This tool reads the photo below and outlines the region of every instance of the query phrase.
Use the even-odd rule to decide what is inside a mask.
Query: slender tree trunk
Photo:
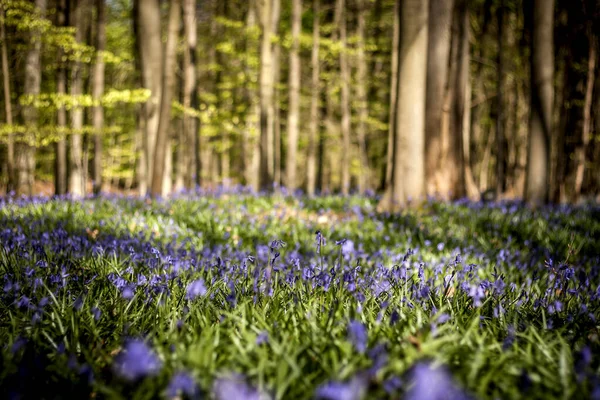
[[[358,111],[357,137],[358,141],[360,165],[360,170],[358,180],[360,194],[365,193],[366,190],[370,188],[370,170],[367,146],[367,138],[366,125],[369,115],[368,109],[367,88],[368,79],[367,76],[367,62],[365,54],[366,9],[364,0],[357,0],[357,34],[358,38],[357,51],[357,95],[359,104]]]
[[[429,11],[429,30],[427,72],[426,117],[426,168],[427,194],[431,196],[441,196],[441,182],[443,178],[442,153],[442,118],[444,98],[448,76],[448,61],[450,54],[452,14],[454,0],[430,0]]]
[[[141,191],[144,192],[144,186],[150,184],[153,180],[156,141],[160,115],[162,87],[162,73],[163,53],[161,37],[161,28],[160,5],[159,0],[134,0],[134,18],[137,48],[140,56],[140,63],[143,87],[151,91],[151,95],[145,106],[144,112],[146,132],[144,136],[144,153],[147,182],[140,181]]]
[[[282,172],[281,151],[282,147],[281,124],[280,91],[278,87],[280,80],[280,75],[281,71],[280,67],[281,49],[281,45],[278,43],[273,43],[273,78],[274,84],[273,101],[271,105],[273,117],[273,138],[272,142],[273,168],[273,175],[276,186],[278,190],[282,182]],[[276,29],[274,29],[272,34],[277,35]]]
[[[250,85],[246,85],[246,96],[251,107],[251,111],[248,115],[246,122],[247,139],[244,143],[246,151],[244,149],[245,159],[248,163],[248,168],[246,168],[246,181],[255,191],[259,191],[260,171],[260,137],[256,138],[256,133],[260,131],[260,105],[257,99],[257,93]],[[246,23],[248,31],[251,32],[255,29],[257,16],[256,9],[256,0],[250,0]],[[254,43],[249,37],[246,42],[246,52],[250,53]],[[253,73],[249,64],[246,64],[246,73],[249,77]]]
[[[287,179],[286,180],[286,185],[289,190],[293,192],[297,187],[296,175],[297,161],[297,154],[299,130],[300,102],[300,76],[301,78],[299,49],[300,43],[302,9],[302,0],[293,0],[292,5],[292,44],[290,52],[289,93],[288,132],[288,140],[286,166]]]
[[[317,143],[320,129],[319,106],[320,81],[319,77],[320,73],[319,55],[320,37],[320,0],[313,0],[313,29],[311,59],[311,71],[312,69],[311,90],[310,123],[309,140],[307,155],[307,194],[311,197],[315,195],[316,177],[316,157]]]
[[[574,192],[575,200],[579,200],[581,197],[584,178],[584,174],[586,167],[586,157],[589,148],[592,117],[592,101],[594,86],[594,81],[595,77],[597,42],[594,34],[590,32],[588,35],[590,39],[589,42],[589,48],[588,65],[583,114],[582,138],[581,143],[575,150],[576,167],[574,187]]]
[[[175,80],[176,49],[180,22],[181,4],[181,0],[171,0],[170,3],[167,39],[164,52],[165,60],[163,65],[161,102],[159,123],[156,140],[156,147],[154,155],[154,173],[152,177],[152,181],[151,192],[154,197],[164,196],[168,195],[164,182],[164,177],[170,175],[169,154],[172,154],[169,143],[169,132],[171,112],[171,104],[174,90]]]
[[[351,125],[349,84],[350,86],[350,75],[348,62],[347,39],[345,0],[338,0],[337,7],[341,10],[341,14],[339,26],[341,46],[340,55],[340,75],[342,83],[341,88],[341,106],[342,118],[341,123],[342,143],[341,166],[341,191],[342,195],[348,195],[350,188],[350,173],[351,151],[350,135]]]
[[[102,143],[103,139],[102,132],[104,124],[104,116],[101,101],[104,90],[104,77],[105,65],[102,52],[105,50],[106,37],[105,14],[105,0],[96,0],[97,16],[96,48],[97,54],[93,74],[93,91],[92,96],[95,103],[93,109],[94,147],[93,180],[93,193],[97,195],[102,189]]]
[[[498,26],[497,39],[498,46],[497,61],[497,81],[496,104],[497,108],[496,113],[496,133],[497,137],[496,142],[497,149],[496,154],[496,199],[499,199],[506,188],[506,150],[507,144],[504,129],[505,125],[504,106],[504,92],[505,88],[504,79],[504,43],[505,39],[504,30],[504,0],[501,0],[497,10],[497,22]]]
[[[188,108],[197,109],[196,59],[197,34],[197,27],[195,10],[196,8],[196,0],[184,0],[183,13],[184,11],[184,22],[185,48],[183,56],[183,105],[187,111]],[[179,191],[184,186],[190,188],[192,185],[192,173],[196,165],[195,154],[198,154],[194,150],[198,141],[198,122],[196,117],[185,113],[183,117],[183,135],[180,136],[181,158],[179,169],[183,169],[183,180],[175,187]]]
[[[6,118],[6,122],[9,126],[13,125],[12,114],[12,103],[10,95],[10,73],[8,65],[8,61],[4,17],[4,9],[0,8],[0,40],[2,43],[2,64],[3,78],[4,100]],[[9,134],[7,140],[7,164],[6,168],[7,174],[7,194],[15,189],[14,159],[14,139],[12,134]]]
[[[23,137],[15,143],[15,153],[16,173],[15,190],[17,195],[33,195],[33,190],[35,167],[35,146],[36,137],[35,133],[38,129],[38,110],[33,106],[25,106],[22,110],[23,120],[27,130]],[[31,39],[26,56],[25,69],[25,75],[23,91],[24,95],[32,95],[36,96],[40,94],[41,82],[41,39],[39,30],[33,29],[31,32]],[[35,3],[36,12],[40,12],[39,17],[43,17],[46,10],[46,0],[36,0]]]
[[[390,103],[388,125],[387,154],[386,159],[386,165],[384,187],[384,194],[381,203],[382,208],[390,207],[387,205],[391,203],[394,154],[393,151],[396,125],[397,105],[398,86],[397,82],[398,78],[398,62],[399,58],[398,54],[400,33],[399,9],[399,2],[395,0],[394,7],[394,17],[392,43],[391,66],[390,93]]]
[[[467,83],[468,85],[470,51],[469,44],[469,25],[468,12],[466,0],[457,0],[456,5],[455,25],[456,29],[455,35],[456,47],[454,75],[450,77],[452,87],[451,102],[452,102],[449,121],[449,143],[446,169],[448,170],[450,187],[449,197],[456,199],[464,197],[466,193],[465,171],[464,167],[465,163],[463,142],[464,120],[466,109]]]
[[[273,130],[274,126],[273,121],[274,117],[273,112],[273,57],[271,43],[271,38],[273,30],[273,26],[271,17],[273,12],[273,0],[259,0],[261,3],[261,18],[262,34],[260,56],[260,76],[259,76],[260,88],[260,190],[272,191],[274,178],[273,175]]]
[[[54,175],[55,195],[63,195],[67,193],[67,145],[65,137],[65,131],[67,127],[67,115],[65,107],[62,106],[57,109],[57,124],[59,132],[59,138],[55,145]],[[58,69],[56,77],[57,87],[56,91],[59,96],[66,94],[66,77],[67,73],[65,65],[62,59],[64,53],[59,49],[57,56]],[[57,26],[63,27],[66,26],[67,0],[60,0],[57,7]]]
[[[425,189],[425,165],[424,154],[425,124],[425,99],[427,52],[428,0],[396,0],[400,2],[398,6],[399,20],[397,102],[397,112],[394,123],[395,129],[393,148],[387,150],[393,152],[393,162],[391,186],[391,195],[389,199],[383,198],[378,207],[381,211],[394,211],[410,202],[417,202],[421,200]]]
[[[71,109],[71,125],[72,133],[70,139],[69,166],[69,193],[75,197],[81,197],[85,195],[85,187],[83,179],[83,169],[82,136],[81,131],[83,127],[83,109],[78,106]],[[76,28],[75,38],[77,43],[82,43],[83,39],[85,22],[83,16],[86,14],[84,8],[87,7],[87,0],[74,1],[75,4],[70,15],[71,20],[70,25]],[[83,85],[82,66],[80,61],[74,61],[71,66],[71,86],[70,90],[71,96],[77,97],[83,93]]]
[[[531,111],[529,123],[529,139],[525,197],[528,202],[535,204],[543,203],[548,200],[549,143],[550,139],[552,116],[554,59],[553,46],[554,1],[534,0],[532,14],[531,73]]]

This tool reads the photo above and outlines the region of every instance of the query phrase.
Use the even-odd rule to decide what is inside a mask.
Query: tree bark
[[[67,115],[65,107],[62,106],[57,109],[57,124],[59,132],[59,138],[55,145],[54,175],[55,195],[62,195],[66,194],[68,189],[67,182],[67,145],[64,132],[67,127]],[[66,94],[66,86],[67,74],[66,67],[62,59],[64,52],[59,50],[57,56],[57,60],[58,66],[56,78],[57,87],[56,91],[59,96]],[[57,26],[63,27],[67,24],[66,15],[68,11],[67,0],[59,0],[57,7]]]
[[[74,106],[71,111],[71,126],[72,132],[70,140],[69,165],[69,193],[74,197],[83,197],[85,194],[85,183],[83,180],[83,169],[82,136],[81,131],[83,127],[83,109],[79,106]],[[70,15],[71,20],[70,25],[76,27],[75,39],[77,43],[82,43],[83,39],[85,22],[83,16],[86,14],[84,8],[87,7],[87,0],[75,0]],[[71,96],[76,97],[80,96],[83,92],[83,86],[82,65],[80,61],[74,61],[71,66],[71,85],[70,92]]]
[[[456,52],[454,60],[456,66],[453,70],[453,74],[450,78],[451,92],[451,106],[449,122],[449,144],[447,157],[446,170],[448,171],[449,189],[448,197],[454,199],[462,198],[466,195],[465,162],[463,142],[464,120],[466,109],[466,101],[469,70],[470,51],[469,44],[469,21],[466,0],[457,0],[455,12],[455,28]]]
[[[36,133],[38,128],[38,111],[36,107],[32,106],[24,106],[22,110],[23,119],[26,129],[26,133],[15,144],[15,161],[16,171],[15,190],[17,195],[26,195],[31,196],[33,193],[35,166]],[[25,77],[24,81],[23,94],[36,96],[40,94],[42,72],[41,67],[41,33],[34,28],[31,32],[31,39],[26,56],[25,67]],[[46,12],[47,0],[35,0],[35,8],[39,18],[43,18]]]
[[[301,78],[299,49],[301,29],[302,7],[302,0],[293,0],[292,5],[292,43],[290,51],[289,91],[288,133],[288,140],[286,164],[286,185],[289,190],[293,192],[297,187],[296,171],[297,167],[297,154],[299,131],[300,103],[300,82]]]
[[[531,71],[531,110],[529,122],[529,139],[525,197],[528,202],[534,204],[545,203],[548,199],[549,144],[551,131],[552,115],[554,58],[553,43],[554,1],[534,0],[532,14]]]
[[[444,99],[448,76],[448,62],[450,54],[452,14],[454,0],[430,0],[429,11],[429,28],[427,72],[426,117],[426,170],[427,192],[428,196],[441,196],[441,180],[443,180],[442,151],[442,118]]]
[[[273,10],[273,0],[261,0],[261,19],[262,33],[260,55],[260,156],[260,190],[272,191],[274,179],[273,174],[273,131],[274,127],[273,102],[273,56],[271,42],[271,38],[273,30],[272,18]]]
[[[197,109],[196,57],[197,35],[197,27],[195,10],[196,8],[196,0],[184,0],[183,11],[185,46],[183,57],[183,105],[186,110],[191,109]],[[182,179],[176,186],[176,190],[180,190],[184,187],[190,188],[195,181],[193,178],[196,162],[195,158],[197,153],[196,148],[198,140],[198,122],[196,117],[185,112],[183,118],[183,128],[179,144],[180,151],[178,159],[179,166],[178,168],[182,173]]]
[[[341,86],[341,106],[342,118],[341,123],[342,143],[341,166],[341,193],[345,196],[349,194],[350,186],[350,169],[351,153],[350,132],[351,128],[350,103],[350,95],[349,91],[350,77],[348,61],[346,20],[347,18],[346,13],[345,0],[338,0],[336,7],[341,9],[339,26],[341,46],[340,55],[340,75],[342,83]]]
[[[586,167],[586,156],[589,148],[592,116],[592,101],[594,85],[596,62],[597,43],[596,38],[589,28],[588,38],[589,36],[589,47],[588,66],[586,84],[583,113],[583,124],[582,129],[581,142],[575,151],[576,166],[574,188],[574,198],[577,202],[581,197],[585,171]]]
[[[104,79],[105,65],[102,52],[105,50],[106,38],[105,0],[96,0],[97,16],[96,48],[97,54],[93,74],[93,91],[92,95],[94,103],[93,111],[94,145],[93,182],[93,193],[96,195],[100,193],[103,184],[102,177],[102,149],[104,118],[103,108],[101,102],[102,96],[104,92]]]
[[[394,7],[394,17],[392,43],[391,66],[390,93],[390,102],[388,128],[386,167],[384,181],[384,193],[381,202],[381,209],[390,208],[392,193],[392,184],[394,157],[394,147],[396,124],[397,107],[398,85],[398,64],[399,56],[398,56],[400,32],[399,9],[399,2],[395,0]]]
[[[167,188],[164,182],[165,176],[169,177],[169,154],[172,154],[169,144],[169,133],[171,110],[171,104],[174,90],[175,80],[176,49],[179,31],[181,7],[181,0],[171,0],[170,3],[167,38],[165,46],[162,79],[162,90],[160,108],[160,115],[156,141],[156,146],[154,154],[154,172],[152,178],[151,190],[153,197],[163,197],[168,195]]]
[[[395,119],[393,147],[387,151],[393,151],[392,160],[391,196],[382,199],[377,207],[382,211],[395,211],[408,203],[420,201],[424,193],[425,177],[424,145],[425,133],[425,98],[427,55],[427,37],[428,1],[416,0],[398,0],[399,24],[397,98],[397,106]]]
[[[367,74],[367,62],[365,52],[365,43],[366,21],[365,15],[366,9],[364,0],[357,0],[357,35],[358,39],[357,48],[357,82],[358,118],[358,123],[356,128],[359,151],[360,169],[358,180],[359,193],[365,193],[370,187],[370,170],[367,145],[367,138],[366,125],[369,115],[368,109],[367,88],[368,81]]]
[[[2,43],[2,60],[3,82],[3,90],[6,119],[7,125],[13,125],[12,114],[12,103],[10,94],[11,90],[10,85],[10,74],[8,62],[5,27],[4,18],[4,10],[0,8],[0,40]],[[15,183],[14,164],[14,139],[12,134],[9,134],[7,140],[7,163],[6,167],[7,175],[7,194],[14,190]]]
[[[311,197],[315,195],[316,179],[316,157],[317,143],[320,129],[319,106],[320,80],[319,48],[320,44],[320,0],[313,0],[313,31],[312,40],[311,63],[312,76],[311,77],[311,95],[310,118],[310,125],[308,149],[307,154],[307,194]]]
[[[497,34],[498,53],[497,54],[497,80],[496,103],[496,133],[497,137],[496,142],[496,184],[495,188],[496,194],[496,199],[499,199],[506,188],[506,168],[507,164],[506,160],[507,144],[504,129],[505,125],[504,104],[504,93],[505,89],[504,78],[504,43],[505,39],[504,34],[504,0],[501,0],[496,12],[498,29]]]
[[[140,193],[146,193],[150,184],[153,180],[154,164],[157,133],[159,123],[162,88],[162,73],[163,53],[161,37],[161,28],[160,5],[159,0],[134,0],[134,25],[137,49],[140,57],[140,63],[143,87],[151,92],[150,98],[144,106],[143,112],[146,130],[144,137],[144,158],[146,162],[146,181],[140,180]]]

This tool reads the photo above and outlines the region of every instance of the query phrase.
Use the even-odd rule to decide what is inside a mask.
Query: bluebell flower
[[[414,366],[409,374],[410,378],[409,388],[405,397],[406,400],[443,400],[450,399],[457,400],[470,398],[459,387],[455,385],[451,376],[443,366],[434,367],[428,363],[421,362]]]
[[[173,375],[166,390],[166,394],[168,398],[179,398],[179,396],[184,395],[188,398],[192,399],[199,398],[200,392],[199,388],[194,379],[189,373],[181,371]]]
[[[97,307],[92,307],[91,311],[95,321],[98,321],[100,318],[102,313],[101,312]]]
[[[368,336],[366,327],[360,322],[355,320],[349,322],[347,329],[348,339],[354,346],[359,353],[365,353],[367,346],[367,342]]]
[[[162,362],[150,347],[144,341],[136,339],[127,341],[122,352],[116,357],[114,365],[114,371],[123,378],[130,381],[134,381],[147,376],[153,376],[157,374],[162,367]]]
[[[204,280],[200,278],[188,284],[187,288],[186,289],[186,298],[192,300],[198,297],[199,296],[204,296],[207,292],[207,290],[205,286]]]
[[[11,347],[11,353],[14,354],[16,353],[27,344],[27,339],[21,336],[19,336],[13,343]]]
[[[398,391],[402,386],[403,385],[403,381],[400,377],[396,376],[392,376],[384,381],[383,383],[383,387],[387,394],[391,395]]]
[[[271,397],[247,384],[242,376],[238,375],[232,375],[230,376],[216,379],[213,386],[213,390],[216,400],[267,400]]]
[[[367,390],[368,380],[363,374],[358,374],[348,382],[331,381],[321,385],[316,390],[315,395],[316,399],[323,400],[359,400],[364,398]]]
[[[263,331],[259,333],[256,339],[256,345],[260,345],[259,346],[264,343],[268,343],[269,336],[268,333],[269,332]]]

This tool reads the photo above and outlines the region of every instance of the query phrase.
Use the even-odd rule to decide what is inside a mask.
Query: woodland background
[[[243,1],[187,0],[2,0],[0,16],[2,67],[0,146],[1,187],[8,192],[32,196],[44,187],[51,194],[81,196],[92,193],[119,191],[158,196],[199,187],[247,185],[257,190],[317,193],[383,193],[379,208],[390,210],[426,195],[446,199],[473,198],[523,198],[533,203],[582,201],[600,192],[600,91],[598,37],[600,30],[600,2],[596,0],[258,0]]]

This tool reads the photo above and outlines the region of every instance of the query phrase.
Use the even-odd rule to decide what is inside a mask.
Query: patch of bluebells
[[[183,320],[198,298],[204,298],[212,308],[235,309],[249,299],[257,305],[278,295],[282,289],[293,292],[301,288],[308,293],[332,293],[353,299],[354,310],[359,314],[368,301],[376,298],[379,305],[376,323],[395,329],[404,315],[414,310],[424,310],[431,320],[426,325],[433,336],[456,322],[452,309],[437,313],[438,299],[451,300],[464,305],[463,313],[480,313],[483,321],[517,316],[543,328],[574,327],[585,330],[595,326],[600,300],[599,270],[591,267],[586,254],[572,264],[555,262],[548,254],[536,261],[528,258],[527,253],[512,248],[512,238],[493,256],[497,265],[493,272],[469,261],[485,261],[489,255],[472,244],[457,249],[448,241],[430,241],[431,250],[416,245],[411,249],[394,250],[386,246],[367,254],[358,239],[342,239],[334,243],[340,248],[327,249],[327,239],[336,233],[317,230],[310,251],[305,251],[300,243],[290,243],[289,249],[281,239],[258,243],[252,250],[233,244],[230,236],[198,248],[182,237],[193,236],[168,217],[169,203],[161,203],[161,237],[143,232],[154,229],[141,214],[131,221],[144,227],[140,232],[102,230],[97,234],[64,221],[18,212],[19,207],[48,207],[48,200],[0,199],[0,249],[4,262],[0,296],[1,303],[24,317],[6,348],[16,357],[29,340],[31,328],[42,329],[51,323],[51,311],[59,302],[96,322],[112,319],[111,309],[88,294],[109,285],[116,297],[110,301],[142,302],[151,310],[162,306],[166,297],[177,296]],[[368,349],[369,332],[361,321],[351,319],[346,326],[346,336],[357,354],[367,354],[371,364],[365,375],[345,381],[328,381],[320,386],[315,395],[322,398],[349,398],[365,391],[371,378],[385,369],[389,356],[384,344],[378,343]],[[113,371],[127,382],[161,374],[163,362],[146,342],[130,339],[113,360]],[[447,370],[420,363],[411,374],[413,389],[406,396],[433,396],[419,382],[429,379],[462,396]],[[241,379],[229,377],[216,381],[214,388],[215,396],[235,394],[247,398],[266,396]],[[172,377],[166,393],[183,393],[192,398],[193,377],[181,373]],[[400,223],[354,209],[353,213],[367,223],[372,219],[377,231],[400,229]],[[579,379],[590,381],[590,350],[584,348],[576,360]],[[502,340],[503,351],[509,351],[517,342],[517,327],[509,325]],[[119,268],[102,272],[94,268],[94,258],[116,259]],[[399,391],[400,379],[392,376],[385,380],[385,392]],[[500,211],[515,218],[528,211],[507,204]],[[263,331],[256,338],[256,345],[269,345],[269,332]],[[289,296],[285,307],[296,307],[299,296]],[[552,224],[559,225],[554,210],[545,211]],[[137,209],[148,212],[144,203],[136,203]],[[544,327],[540,321],[542,312],[548,318]],[[251,223],[259,223],[255,216],[246,215]],[[82,203],[92,211],[96,203]],[[567,216],[577,211],[567,210]]]

